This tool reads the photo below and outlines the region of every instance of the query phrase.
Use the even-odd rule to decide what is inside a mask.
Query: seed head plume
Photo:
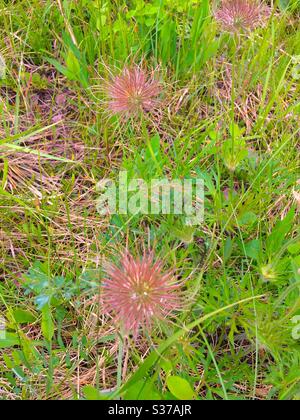
[[[133,67],[126,67],[120,75],[112,77],[105,87],[106,95],[108,99],[108,109],[114,114],[120,114],[127,117],[140,115],[142,113],[154,111],[157,107],[159,103],[159,95],[161,91],[161,85],[152,75],[137,65]]]
[[[180,308],[181,304],[179,294],[180,285],[176,280],[171,272],[163,272],[162,261],[154,261],[154,257],[152,252],[148,255],[145,254],[141,259],[136,259],[127,252],[122,254],[119,267],[110,263],[107,269],[107,278],[103,281],[102,295],[103,299],[104,311],[112,315],[117,323],[123,327],[126,333],[131,333],[136,337],[140,329],[150,330],[154,320],[162,320],[171,315],[173,311]]]
[[[270,15],[270,9],[259,1],[255,0],[222,0],[219,9],[215,13],[215,18],[225,30],[232,32],[237,32],[249,30],[254,29],[262,24]]]

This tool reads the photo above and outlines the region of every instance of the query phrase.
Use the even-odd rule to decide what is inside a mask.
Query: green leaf
[[[41,294],[35,298],[35,302],[37,306],[38,309],[42,309],[44,307],[48,304],[50,303],[51,297],[50,295]]]
[[[1,331],[0,340],[0,349],[4,349],[6,348],[13,347],[20,344],[20,341],[17,335],[13,333],[4,333]],[[3,337],[2,336],[3,333]]]
[[[300,241],[297,242],[292,244],[288,246],[288,249],[287,247],[289,253],[293,255],[298,254],[300,254]]]
[[[126,393],[124,399],[127,400],[160,400],[161,398],[160,394],[157,391],[154,387],[154,386],[151,379],[146,382],[143,380],[141,380],[137,382],[131,387],[129,389]]]
[[[226,140],[223,145],[222,152],[223,159],[226,166],[230,171],[234,172],[236,169],[240,164],[248,155],[248,150],[246,146],[245,140],[242,138],[238,139],[235,139],[234,142],[230,139]]]
[[[13,317],[16,323],[17,322],[19,324],[28,324],[34,322],[36,318],[35,317],[31,312],[20,309],[17,309],[13,311]]]
[[[107,398],[100,392],[95,388],[92,386],[88,385],[83,387],[83,394],[86,400],[106,400]]]
[[[42,323],[41,327],[43,335],[46,340],[50,342],[52,340],[54,333],[54,324],[52,318],[51,310],[49,305],[47,305],[43,307],[42,312]]]
[[[279,5],[282,10],[286,10],[289,6],[290,4],[290,0],[279,0]]]
[[[172,234],[175,238],[180,240],[183,242],[187,243],[191,243],[192,242],[194,238],[195,228],[194,226],[190,226],[186,225],[178,227],[176,225],[172,225],[170,228],[170,234]]]
[[[165,372],[165,373],[169,374],[172,371],[173,367],[172,362],[169,360],[165,358],[160,361],[160,366]]]
[[[291,229],[293,225],[295,210],[292,208],[283,220],[278,222],[273,229],[271,234],[269,236],[266,241],[266,248],[270,256],[282,249],[281,248],[286,235]]]
[[[145,154],[145,159],[150,161],[152,160],[155,162],[160,162],[161,160],[161,153],[160,140],[160,136],[157,134],[156,133],[151,139]]]
[[[188,381],[178,376],[169,376],[167,380],[167,385],[171,393],[177,398],[181,400],[190,400],[196,398],[195,394]]]
[[[296,257],[292,260],[292,267],[294,274],[295,278],[297,282],[300,281],[300,255]]]
[[[261,248],[261,244],[260,240],[256,239],[245,244],[245,250],[246,256],[255,260],[258,261],[260,260],[261,252],[262,252]]]
[[[74,77],[73,73],[56,60],[48,57],[45,57],[46,60],[55,67],[57,71],[58,71],[69,79],[72,80],[74,80],[75,77]]]
[[[232,253],[233,249],[233,242],[231,238],[229,237],[227,237],[225,242],[224,245],[224,260],[227,261],[230,257]]]
[[[257,219],[257,217],[255,213],[251,212],[245,212],[238,217],[238,221],[241,226],[246,225],[250,225],[254,223]]]
[[[68,70],[75,75],[75,77],[79,75],[80,71],[80,64],[74,53],[70,50],[69,49],[66,59],[66,63]]]

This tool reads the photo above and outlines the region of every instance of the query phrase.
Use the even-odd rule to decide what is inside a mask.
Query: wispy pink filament
[[[169,272],[163,273],[162,268],[162,263],[159,261],[154,261],[153,254],[146,255],[141,259],[135,259],[130,254],[126,253],[122,255],[120,266],[110,265],[107,270],[107,278],[103,283],[103,302],[105,312],[110,313],[118,324],[122,325],[127,333],[131,332],[136,336],[140,328],[150,329],[154,320],[163,319],[167,318],[172,312],[180,307],[180,302],[178,291],[180,285],[174,280],[174,276]]]
[[[218,22],[222,25],[224,29],[231,31],[237,31],[242,30],[253,29],[258,26],[263,22],[264,18],[268,17],[270,13],[270,9],[261,3],[255,0],[223,0],[221,3],[220,8],[216,11],[215,16]]]
[[[158,96],[159,96],[161,89],[159,82],[156,80],[144,70],[138,66],[131,68],[125,68],[121,75],[115,77],[107,84],[106,89],[108,100],[108,107],[115,115],[117,113],[129,116],[133,116],[143,112],[153,111],[159,102]]]

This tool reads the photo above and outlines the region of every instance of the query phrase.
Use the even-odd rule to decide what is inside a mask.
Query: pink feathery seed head
[[[107,277],[103,282],[102,293],[104,312],[110,314],[119,325],[123,327],[126,333],[131,333],[136,337],[140,328],[150,330],[152,325],[153,321],[166,319],[175,310],[181,309],[181,300],[179,294],[180,285],[176,280],[171,272],[163,272],[162,262],[154,260],[153,252],[147,255],[146,254],[140,259],[136,259],[126,252],[122,254],[119,268],[115,265],[111,264],[106,268]]]
[[[270,8],[264,5],[258,0],[222,0],[219,9],[215,13],[215,18],[221,25],[224,29],[233,32],[237,32],[241,30],[248,30],[253,29],[261,25],[270,15]]]
[[[153,111],[159,103],[159,95],[161,91],[161,84],[154,78],[153,74],[150,74],[138,66],[124,69],[121,75],[113,77],[110,82],[106,84],[106,92],[108,99],[108,109],[114,114],[120,114],[128,116],[135,116],[141,113]]]

